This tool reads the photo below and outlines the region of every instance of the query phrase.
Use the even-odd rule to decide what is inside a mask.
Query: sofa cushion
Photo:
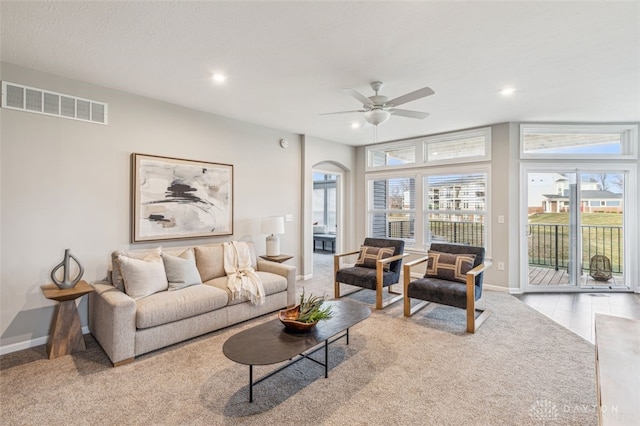
[[[112,270],[111,273],[111,282],[113,286],[124,292],[125,291],[124,282],[122,276],[120,265],[119,256],[124,256],[135,259],[144,259],[148,256],[159,255],[161,254],[161,248],[158,247],[150,251],[142,252],[132,252],[120,250],[116,250],[112,252],[111,257]]]
[[[194,254],[192,249],[189,249],[178,256],[174,256],[163,252],[162,257],[168,282],[168,290],[170,291],[180,289],[188,286],[202,283],[200,275],[196,266]]]
[[[434,251],[430,250],[428,253],[428,264],[426,269],[425,278],[431,277],[440,279],[465,283],[466,281],[466,273],[472,269],[476,256],[472,254],[453,254]]]
[[[205,282],[225,275],[223,260],[223,247],[221,243],[213,246],[198,246],[194,248],[197,268],[200,274],[202,282]]]
[[[118,258],[120,268],[124,283],[125,291],[129,296],[135,300],[145,297],[157,292],[167,290],[168,286],[167,278],[161,256],[156,254],[152,254],[142,259],[136,259],[121,255]]]
[[[160,292],[136,301],[136,327],[140,329],[152,327],[180,320],[198,315],[218,309],[226,306],[228,297],[226,293],[216,288],[205,285],[194,285],[174,291],[168,291]]]
[[[369,268],[376,269],[376,264],[377,260],[381,260],[393,256],[394,251],[394,247],[386,247],[384,248],[380,247],[362,246],[359,256],[354,265],[357,266]],[[389,270],[389,264],[384,264],[384,270]]]
[[[282,276],[268,272],[256,271],[262,282],[264,288],[265,296],[268,296],[282,291],[286,291],[287,287],[287,280]],[[232,300],[231,291],[227,288],[228,278],[229,277],[226,276],[220,277],[204,282],[204,284],[223,290],[227,293],[229,300],[228,305],[234,305],[248,301],[247,297],[243,297]]]

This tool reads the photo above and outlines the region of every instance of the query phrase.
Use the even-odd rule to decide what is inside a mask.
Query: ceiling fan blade
[[[422,119],[426,118],[429,114],[425,112],[416,111],[401,109],[396,109],[394,108],[389,110],[390,113],[394,115],[418,119]]]
[[[342,111],[336,112],[322,113],[318,115],[327,115],[344,114],[360,112],[366,112],[366,110],[351,110],[349,111]]]
[[[343,90],[348,93],[363,104],[363,106],[373,106],[374,102],[370,100],[370,99],[354,89],[347,88]]]
[[[391,100],[387,101],[385,105],[394,107],[428,96],[432,95],[435,93],[432,89],[428,87],[424,87],[424,88],[411,92]]]

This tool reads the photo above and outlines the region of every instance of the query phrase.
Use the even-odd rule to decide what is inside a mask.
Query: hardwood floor
[[[640,294],[626,293],[593,293],[533,293],[515,296],[522,301],[563,326],[593,343],[594,339],[594,313],[601,313],[640,320]],[[314,256],[314,278],[326,281],[328,286],[332,285],[333,265],[333,257],[331,253],[316,252]],[[332,288],[327,293],[332,294]]]
[[[552,268],[544,267],[529,267],[529,284],[535,286],[546,286],[569,285],[569,277],[566,268],[556,270]],[[619,274],[614,274],[608,281],[599,281],[595,280],[587,273],[583,273],[580,278],[580,285],[587,286],[593,288],[606,288],[610,286],[621,286],[623,282],[623,277]]]

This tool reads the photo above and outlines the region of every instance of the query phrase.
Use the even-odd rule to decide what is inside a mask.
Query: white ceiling
[[[378,79],[386,84],[380,93],[392,98],[429,85],[437,94],[401,106],[431,113],[424,121],[395,116],[378,128],[378,142],[509,121],[640,121],[640,2],[405,2],[383,1],[144,2],[124,1],[98,2],[34,2],[1,0],[1,59],[7,62],[278,129],[360,146],[374,141],[373,127],[351,130],[350,123],[359,119],[359,114],[320,116],[324,112],[358,109],[362,106],[340,89],[353,88],[372,96],[369,83]],[[209,78],[214,71],[229,75],[225,85],[216,84]],[[505,86],[517,87],[515,95],[506,99],[497,92]]]

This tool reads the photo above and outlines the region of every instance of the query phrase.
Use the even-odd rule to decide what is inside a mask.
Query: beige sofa
[[[136,356],[268,313],[293,305],[295,301],[296,267],[268,261],[256,257],[253,243],[248,242],[252,265],[261,279],[265,292],[265,300],[263,305],[253,305],[245,298],[232,300],[227,284],[228,279],[224,271],[222,243],[185,249],[173,249],[160,253],[160,249],[135,252],[116,251],[112,255],[112,264],[107,280],[93,283],[94,292],[89,295],[89,329],[115,366],[133,361]],[[138,285],[146,279],[144,273],[133,276],[129,265],[133,264],[144,268],[148,266],[158,270],[158,264],[145,263],[156,256],[162,256],[170,288],[157,287],[155,283],[149,283],[154,288],[151,295],[142,295],[124,282],[136,280]],[[202,283],[175,289],[171,287],[170,269],[166,261],[170,259],[182,262],[177,256],[186,259],[193,259]],[[150,273],[149,280],[164,281]],[[125,271],[130,280],[123,276]]]

